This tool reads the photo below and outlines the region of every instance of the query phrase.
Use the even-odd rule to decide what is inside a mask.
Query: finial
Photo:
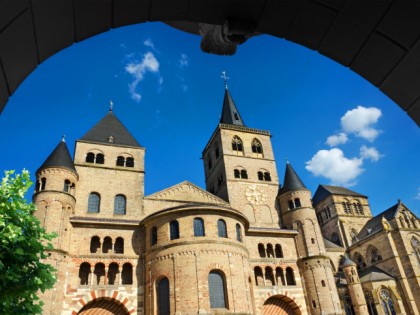
[[[399,197],[397,200],[399,204],[401,203],[401,199]]]
[[[65,135],[62,135],[62,137],[61,142],[65,142]]]
[[[110,100],[110,107],[109,111],[112,112],[113,110],[113,105],[114,105],[112,100]]]
[[[226,91],[228,89],[228,85],[227,82],[229,79],[229,78],[226,73],[226,71],[222,71],[222,73],[221,77],[224,81]]]
[[[286,159],[286,164],[290,164],[287,156]]]

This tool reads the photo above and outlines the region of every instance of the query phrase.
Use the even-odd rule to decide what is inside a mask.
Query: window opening
[[[219,219],[217,224],[218,226],[218,236],[220,237],[227,238],[227,233],[226,224],[224,220]]]
[[[114,199],[114,214],[126,215],[126,197],[123,195],[116,195]]]
[[[209,293],[210,303],[210,308],[227,308],[227,302],[226,287],[225,280],[221,272],[217,270],[214,270],[209,273],[208,280]]]
[[[170,222],[170,240],[179,239],[179,225],[178,221],[175,220]]]
[[[204,223],[203,219],[199,218],[194,218],[193,224],[194,228],[194,236],[197,237],[201,237],[205,236]]]
[[[100,211],[100,196],[98,193],[94,193],[94,192],[89,194],[88,203],[88,213],[99,213]]]

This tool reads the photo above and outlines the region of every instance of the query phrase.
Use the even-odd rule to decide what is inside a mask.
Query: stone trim
[[[116,301],[124,306],[128,310],[129,314],[135,314],[136,310],[133,304],[125,294],[117,291],[118,290],[93,290],[78,301],[71,314],[72,315],[77,315],[83,307],[92,301],[98,298],[106,298],[107,300]]]

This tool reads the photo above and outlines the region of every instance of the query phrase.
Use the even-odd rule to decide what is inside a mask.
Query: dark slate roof
[[[342,264],[342,267],[351,266],[357,266],[356,263],[353,262],[350,258],[346,257],[345,258]]]
[[[344,195],[360,197],[368,197],[361,194],[345,188],[337,186],[321,185],[319,185],[312,199],[313,204],[315,205],[327,197],[331,195]]]
[[[283,186],[278,193],[282,194],[289,191],[297,189],[307,189],[306,187],[301,180],[294,170],[290,163],[286,163],[286,168]]]
[[[38,170],[40,170],[44,168],[55,167],[65,168],[71,171],[76,174],[77,174],[73,161],[66,144],[64,140],[62,140],[48,157]]]
[[[366,238],[375,233],[382,230],[383,229],[382,220],[383,217],[388,221],[392,220],[395,216],[399,208],[400,208],[401,202],[398,202],[397,204],[388,209],[384,211],[372,218],[368,221],[366,223],[362,229],[357,236],[357,238],[359,241]]]
[[[358,271],[359,276],[361,283],[370,282],[380,281],[395,280],[393,277],[381,269],[375,266],[369,266]]]
[[[80,139],[80,140],[111,145],[122,146],[141,147],[141,146],[121,122],[113,113],[112,111],[109,111],[107,115],[103,118]],[[113,138],[113,142],[108,141],[110,136],[114,137]]]
[[[338,245],[332,242],[325,238],[323,238],[325,248],[328,249],[333,249],[331,248],[339,249],[343,249],[344,251],[344,247]]]
[[[220,118],[220,123],[225,124],[244,126],[246,126],[245,125],[235,104],[230,94],[228,89],[226,88],[225,92],[221,119]]]

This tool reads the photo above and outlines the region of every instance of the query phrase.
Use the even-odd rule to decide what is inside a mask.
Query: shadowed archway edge
[[[265,33],[297,43],[316,51],[330,58],[361,75],[393,100],[420,126],[420,33],[420,3],[416,1],[393,1],[389,0],[373,1],[341,0],[334,1],[320,0],[218,0],[210,1],[188,0],[58,0],[0,0],[0,111],[7,103],[8,99],[15,91],[24,79],[41,63],[55,53],[75,43],[117,27],[150,21],[179,21],[200,22],[212,24],[223,24],[226,19],[254,22],[258,32]]]

